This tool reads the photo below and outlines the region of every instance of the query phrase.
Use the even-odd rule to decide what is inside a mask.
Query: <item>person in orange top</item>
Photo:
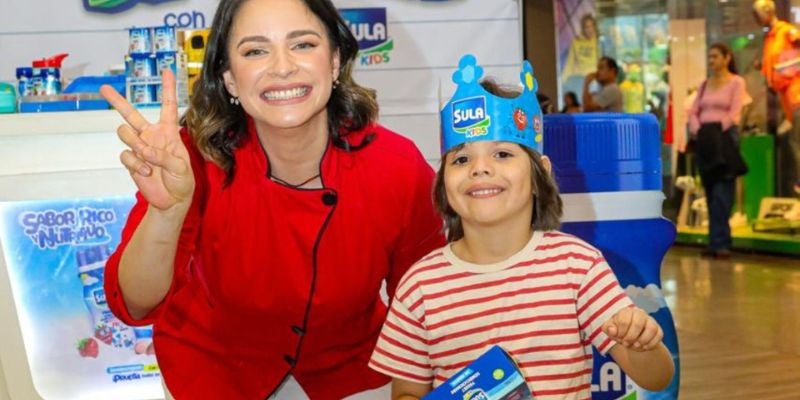
[[[777,18],[774,0],[756,0],[753,5],[754,15],[758,23],[769,30],[765,36],[762,61],[762,73],[766,78],[768,86],[779,94],[784,115],[784,120],[778,130],[776,145],[778,160],[778,196],[790,196],[792,192],[800,187],[800,29],[790,23]]]

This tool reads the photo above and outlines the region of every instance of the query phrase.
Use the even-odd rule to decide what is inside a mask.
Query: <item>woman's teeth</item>
[[[264,96],[269,100],[287,100],[296,98],[304,96],[308,89],[304,87],[295,88],[286,90],[282,90],[272,91],[265,92]]]

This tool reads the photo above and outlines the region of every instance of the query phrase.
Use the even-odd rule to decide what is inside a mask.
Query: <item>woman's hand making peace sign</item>
[[[130,148],[121,153],[120,160],[130,173],[138,189],[151,206],[163,211],[177,209],[185,212],[191,203],[195,183],[188,151],[182,141],[179,132],[175,77],[171,70],[167,69],[162,72],[162,103],[159,120],[155,123],[150,123],[124,98],[110,86],[104,85],[100,90],[101,95],[114,107],[127,123],[119,126],[117,130],[118,137]]]

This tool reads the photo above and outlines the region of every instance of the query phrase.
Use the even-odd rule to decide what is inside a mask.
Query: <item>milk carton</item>
[[[105,244],[81,249],[76,252],[76,256],[79,277],[83,285],[83,297],[91,318],[93,330],[93,336],[107,345],[121,349],[133,349],[135,342],[135,335],[132,329],[117,319],[110,310],[107,303],[103,286],[105,262],[112,252]]]

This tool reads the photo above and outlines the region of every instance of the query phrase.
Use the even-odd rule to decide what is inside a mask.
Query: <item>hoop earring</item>
[[[231,96],[229,100],[230,100],[230,104],[233,105],[237,106],[241,104],[240,103],[239,98],[235,96]]]

